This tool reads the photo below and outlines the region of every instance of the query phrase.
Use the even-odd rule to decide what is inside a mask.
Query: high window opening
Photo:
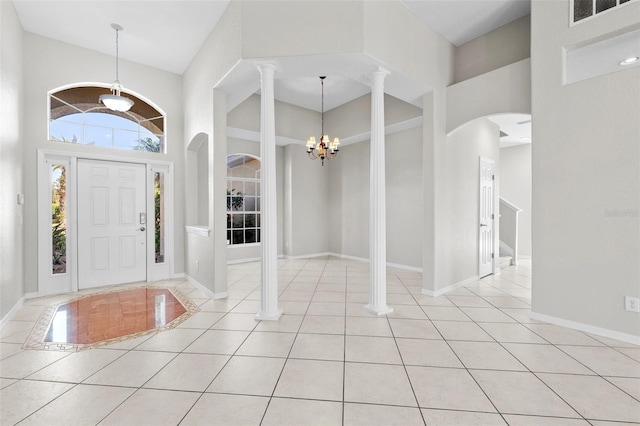
[[[163,113],[141,99],[129,93],[125,94],[134,101],[134,105],[128,112],[119,112],[108,109],[98,101],[100,95],[110,93],[109,88],[89,86],[67,88],[49,94],[49,139],[56,142],[71,143],[118,149],[162,153],[166,152],[164,132],[165,117]]]
[[[573,0],[571,9],[572,15],[572,23],[575,23],[598,14],[631,1],[632,0]]]
[[[244,154],[236,154],[227,156],[227,245],[255,244],[260,242],[260,160],[256,157]]]

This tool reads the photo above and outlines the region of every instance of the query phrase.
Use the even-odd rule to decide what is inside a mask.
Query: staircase
[[[499,208],[500,226],[499,234],[500,236],[499,267],[502,268],[512,265],[517,265],[518,229],[518,214],[523,210],[501,197],[500,198]]]
[[[512,256],[508,254],[505,254],[501,253],[499,257],[499,268],[502,269],[512,265]]]

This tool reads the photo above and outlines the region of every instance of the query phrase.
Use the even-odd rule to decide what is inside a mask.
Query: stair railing
[[[500,220],[499,225],[500,229],[499,233],[500,237],[500,248],[509,253],[512,257],[512,264],[517,266],[518,252],[518,214],[523,210],[501,197],[499,198],[499,208]]]

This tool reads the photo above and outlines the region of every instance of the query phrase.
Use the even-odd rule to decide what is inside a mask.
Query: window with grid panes
[[[235,154],[227,156],[227,245],[233,245],[255,244],[260,242],[260,158],[245,154]]]
[[[631,0],[571,0],[571,9],[572,23],[575,23],[615,7],[633,1]]]

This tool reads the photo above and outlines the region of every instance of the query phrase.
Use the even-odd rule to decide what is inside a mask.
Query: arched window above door
[[[141,98],[130,93],[122,93],[135,102],[133,106],[128,112],[121,112],[110,110],[99,102],[100,95],[110,93],[110,89],[106,87],[92,86],[78,86],[50,92],[49,97],[49,140],[57,142],[81,144],[118,149],[144,151],[162,153],[166,152],[164,132],[165,120],[165,114]]]

